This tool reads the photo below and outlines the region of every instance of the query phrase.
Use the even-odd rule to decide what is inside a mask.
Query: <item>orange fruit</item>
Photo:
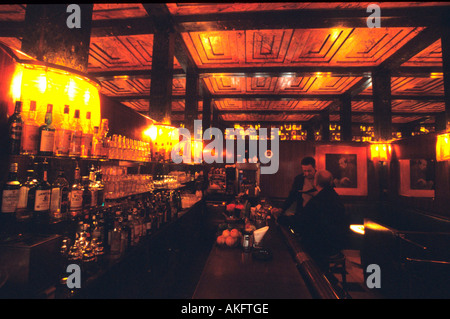
[[[230,232],[230,236],[234,238],[240,237],[239,236],[240,234],[238,230],[236,229],[232,229]]]
[[[225,237],[221,235],[219,236],[218,236],[216,241],[218,245],[224,245],[225,243]]]
[[[234,246],[237,240],[236,238],[229,236],[227,237],[226,237],[225,241],[227,246],[232,247]]]
[[[225,237],[229,237],[230,235],[230,231],[227,229],[226,229],[222,232],[222,236]]]

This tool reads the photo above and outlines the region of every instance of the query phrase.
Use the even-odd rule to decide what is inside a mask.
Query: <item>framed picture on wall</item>
[[[318,145],[315,153],[318,170],[329,170],[332,174],[336,192],[341,195],[362,196],[367,196],[367,147],[346,146],[324,145]]]
[[[403,160],[399,160],[400,166],[400,187],[399,194],[403,196],[414,197],[435,197],[435,161],[427,159],[405,159]]]

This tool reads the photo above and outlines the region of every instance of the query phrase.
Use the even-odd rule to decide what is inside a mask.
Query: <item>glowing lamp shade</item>
[[[445,133],[447,134],[442,134],[437,136],[436,149],[436,160],[439,161],[443,161],[450,160],[450,133]]]
[[[91,122],[92,126],[99,126],[101,121],[100,98],[99,94],[100,86],[99,82],[78,71],[59,65],[42,62],[35,59],[16,49],[12,49],[0,42],[0,57],[8,61],[12,65],[14,71],[5,75],[6,84],[10,79],[9,93],[7,97],[10,104],[13,106],[15,101],[22,100],[22,111],[25,117],[29,110],[30,105],[32,100],[36,102],[36,121],[43,124],[48,104],[53,104],[53,110],[52,118],[54,126],[58,127],[63,120],[65,104],[69,106],[69,116],[72,120],[76,109],[80,110],[80,117],[83,123],[86,118],[86,113],[91,111]],[[8,115],[14,110],[9,107],[8,108]]]
[[[375,143],[370,145],[370,157],[372,161],[378,160],[379,161],[387,161],[390,159],[392,150],[391,145],[388,143]]]

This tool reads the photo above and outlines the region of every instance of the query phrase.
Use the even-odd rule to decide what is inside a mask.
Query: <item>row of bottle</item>
[[[27,116],[23,120],[22,101],[16,101],[14,113],[9,117],[10,154],[15,155],[21,154],[26,155],[57,156],[64,156],[129,160],[146,162],[150,161],[150,143],[131,139],[118,135],[108,136],[109,128],[109,119],[102,119],[100,127],[91,125],[91,112],[86,112],[86,118],[83,122],[80,116],[80,110],[76,109],[72,121],[70,117],[70,108],[68,104],[64,106],[63,122],[57,126],[53,122],[53,104],[48,104],[44,123],[37,123],[36,118],[36,101],[31,101]]]
[[[106,253],[112,256],[121,256],[130,248],[137,245],[143,240],[157,230],[164,224],[176,219],[181,208],[181,196],[179,191],[165,192],[149,193],[137,200],[131,201],[124,201],[119,205],[108,207],[103,207],[90,212],[83,215],[78,222],[77,230],[74,238],[66,238],[63,242],[61,252],[66,259],[71,263],[83,262],[86,257],[90,263],[92,258],[96,260],[101,257]]]
[[[44,162],[34,162],[32,167],[27,170],[26,180],[22,182],[18,180],[18,163],[11,163],[10,168],[8,177],[2,188],[1,209],[2,219],[12,221],[24,222],[32,220],[41,223],[56,222],[70,218],[76,218],[83,210],[104,205],[105,197],[105,188],[102,182],[102,175],[100,170],[96,170],[92,167],[88,176],[80,177],[80,167],[76,166],[74,177],[74,182],[71,186],[66,178],[62,169],[58,169],[58,175],[52,183],[49,183],[48,178],[49,164],[45,159]]]

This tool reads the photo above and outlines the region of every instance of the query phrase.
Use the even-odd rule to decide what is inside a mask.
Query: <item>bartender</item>
[[[314,180],[316,172],[316,163],[314,157],[304,157],[301,162],[302,173],[296,176],[292,185],[291,189],[287,198],[283,204],[281,209],[276,209],[274,213],[278,223],[286,226],[290,226],[295,231],[296,228],[293,216],[295,215],[300,216],[302,210],[308,202],[317,192],[316,188],[314,186]]]

